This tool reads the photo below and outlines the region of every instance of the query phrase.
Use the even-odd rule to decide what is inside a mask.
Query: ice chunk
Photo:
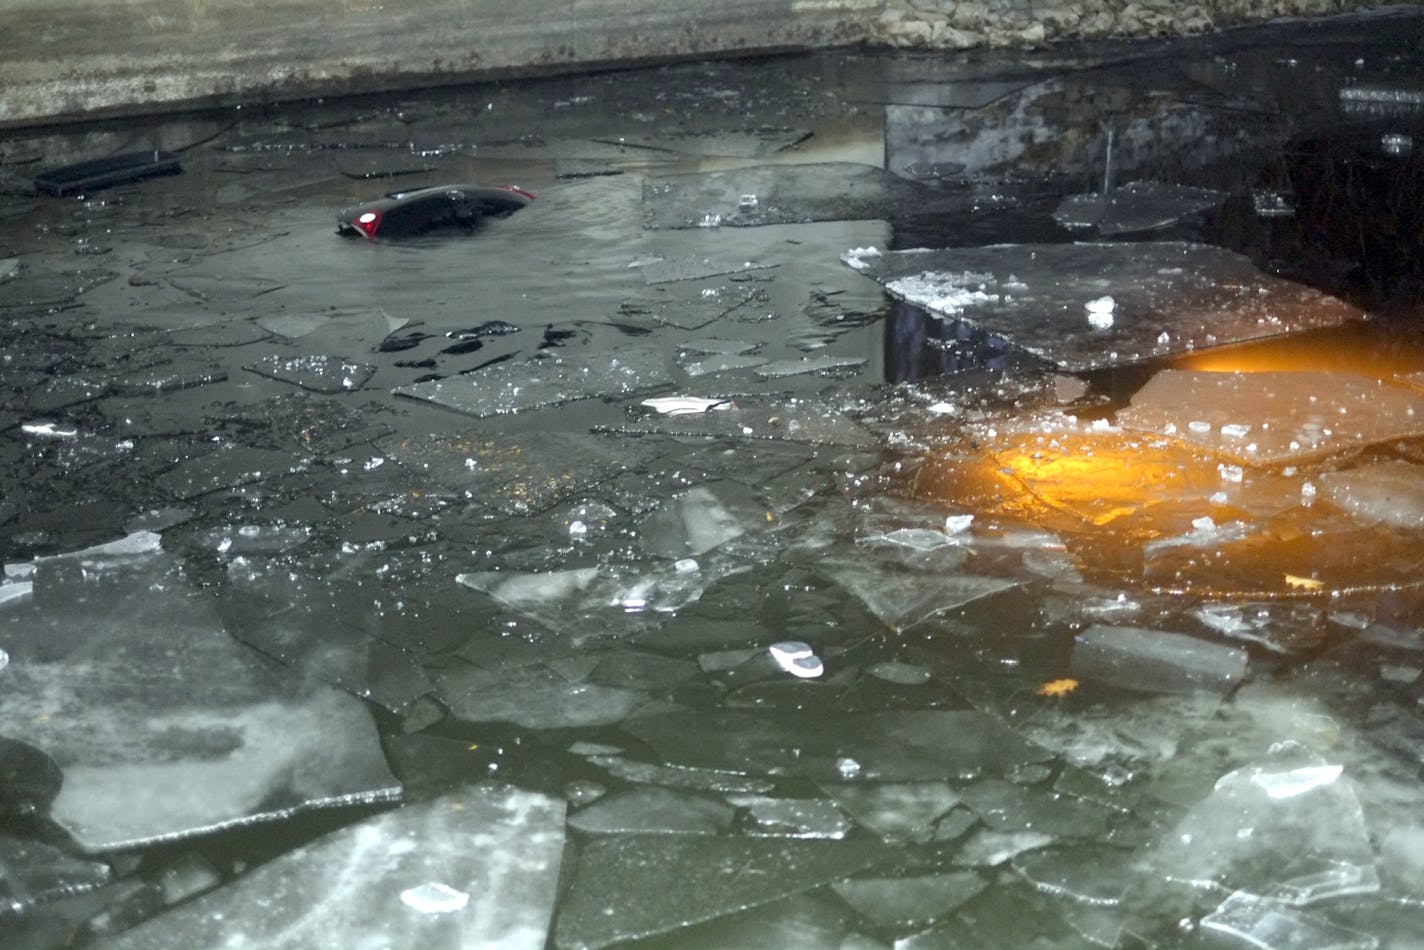
[[[725,438],[869,447],[879,442],[870,431],[840,410],[808,400],[772,400],[761,398],[739,398],[735,407],[723,411],[684,415],[656,416],[624,422],[615,428],[620,432],[639,433],[656,432],[661,434]]]
[[[411,384],[392,390],[398,395],[431,402],[478,418],[513,413],[601,396],[618,396],[671,383],[673,379],[660,350],[643,347],[625,347],[605,356],[548,355],[524,361],[499,363],[465,375]]]
[[[765,269],[777,266],[749,261],[738,262],[718,261],[696,256],[688,256],[683,258],[662,259],[642,265],[641,269],[645,282],[650,285],[682,281],[699,280],[712,277]]]
[[[1055,220],[1067,227],[1096,227],[1099,234],[1107,236],[1144,231],[1168,226],[1188,215],[1219,206],[1227,197],[1224,193],[1210,189],[1151,181],[1133,181],[1102,194],[1072,195],[1064,199],[1054,213]]]
[[[1381,886],[1374,868],[1374,852],[1360,802],[1340,766],[1324,762],[1293,743],[1276,746],[1267,760],[1223,774],[1207,797],[1192,807],[1152,854],[1152,865],[1170,878],[1203,887],[1226,887],[1282,903],[1309,905],[1343,894],[1373,893]]]
[[[1424,434],[1424,395],[1350,372],[1295,372],[1225,373],[1167,370],[1157,373],[1116,416],[1117,423],[1127,429],[1159,433],[1173,429],[1175,437],[1221,454],[1242,464],[1257,466],[1309,461],[1408,436]],[[1222,428],[1241,423],[1242,406],[1251,406],[1253,427],[1250,442],[1234,437]],[[1196,420],[1216,429],[1186,424]]]
[[[233,882],[153,919],[109,941],[118,950],[187,950],[194,947],[269,948],[296,950],[319,946],[390,947],[496,946],[513,950],[542,950],[547,942],[563,851],[564,803],[544,795],[492,784],[481,784],[425,804],[405,806],[328,835],[259,866]]]
[[[942,317],[960,319],[1073,373],[1139,362],[1163,355],[1160,337],[1167,333],[1171,353],[1198,350],[1363,319],[1363,312],[1321,292],[1259,272],[1247,257],[1206,245],[1178,242],[1009,245],[892,252],[875,257],[856,257],[860,270],[885,285],[890,294]],[[1081,332],[1085,304],[1111,290],[1116,303],[1112,328],[1092,333]],[[1180,398],[1173,407],[1191,405],[1190,399]]]
[[[643,521],[639,528],[643,549],[659,557],[677,558],[701,555],[755,528],[766,524],[770,513],[767,504],[751,489],[732,481],[716,481],[694,487],[667,500],[656,513]]]
[[[959,569],[967,555],[963,548],[946,546],[925,552],[915,552],[921,559],[911,567],[903,562],[871,560],[843,555],[823,555],[815,567],[862,601],[870,612],[894,629],[908,629],[936,614],[1018,586],[1017,581],[964,574]]]
[[[583,850],[555,928],[554,945],[559,948],[596,950],[621,942],[672,932],[690,925],[739,912],[842,879],[889,855],[878,842],[781,840],[771,845],[766,840],[720,836],[668,837],[654,834],[596,838]],[[639,895],[636,901],[627,900],[629,894]]]
[[[735,406],[730,399],[721,399],[687,396],[678,396],[674,397],[659,397],[642,400],[642,405],[665,415],[699,414],[714,410],[734,409]]]
[[[829,784],[824,787],[835,801],[861,825],[890,842],[927,842],[935,836],[935,823],[959,803],[959,795],[946,782],[917,782],[913,783]]]
[[[1111,328],[1114,321],[1114,315],[1116,307],[1114,299],[1110,296],[1104,296],[1089,301],[1085,306],[1089,324],[1093,329],[1104,330]]]
[[[1083,847],[1044,849],[1025,853],[1013,858],[1013,869],[1040,891],[1091,906],[1116,906],[1137,881],[1140,871],[1134,866],[1132,853],[1122,849],[1100,844],[1091,844]]]
[[[965,871],[892,878],[855,878],[833,883],[831,888],[858,912],[881,928],[898,930],[927,924],[969,901],[986,887],[986,881],[976,872]]]
[[[1245,651],[1176,633],[1136,628],[1094,625],[1076,636],[1070,670],[1072,675],[1124,688],[1150,692],[1187,693],[1202,690],[1219,693],[1230,692],[1246,675],[1248,657]]]
[[[731,827],[735,811],[726,804],[701,795],[654,787],[644,787],[611,794],[571,815],[568,821],[569,827],[591,834],[686,834],[709,835],[723,833]]]
[[[279,355],[273,355],[245,367],[248,371],[280,381],[292,383],[304,389],[327,394],[360,390],[376,371],[376,366],[329,355],[310,355],[286,357]]]
[[[1346,470],[1323,473],[1318,480],[1324,497],[1334,505],[1364,522],[1414,530],[1424,529],[1424,467],[1400,460],[1392,460]]]
[[[0,612],[0,632],[12,656],[0,702],[0,716],[8,733],[64,764],[63,784],[50,813],[87,850],[114,850],[288,815],[301,808],[388,799],[399,791],[382,754],[368,710],[353,697],[288,676],[227,634],[207,597],[194,587],[180,562],[160,552],[137,559],[118,557],[100,573],[60,557],[36,565],[34,600]],[[35,716],[34,709],[64,707],[64,716]]]
[[[733,171],[664,176],[646,179],[643,190],[644,224],[651,229],[692,228],[711,215],[723,226],[741,227],[864,219],[884,219],[918,208],[929,193],[927,187],[873,166],[844,163],[784,164],[739,168]]]
[[[1334,924],[1323,918],[1250,893],[1238,891],[1222,902],[1213,913],[1203,918],[1201,924],[1204,929],[1236,938],[1248,945],[1263,950],[1373,950],[1379,946],[1378,939],[1368,934]]]
[[[473,666],[451,666],[437,672],[436,681],[438,693],[457,718],[472,723],[506,722],[532,729],[570,728],[608,725],[624,719],[648,701],[648,695],[642,691],[575,681],[542,664],[489,670]]]
[[[1055,839],[1050,835],[1034,831],[997,832],[981,828],[971,836],[955,855],[954,863],[961,866],[989,868],[999,866],[1021,854],[1052,844]]]
[[[225,489],[231,489],[283,475],[304,471],[307,461],[296,454],[227,443],[207,454],[181,463],[157,478],[157,487],[174,498],[188,500]]]
[[[750,834],[765,837],[785,837],[809,839],[842,839],[852,830],[852,824],[835,804],[823,799],[792,799],[745,795],[729,796],[729,802],[745,810]]]

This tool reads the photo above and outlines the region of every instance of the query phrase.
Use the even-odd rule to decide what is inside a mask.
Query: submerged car
[[[393,192],[378,200],[346,208],[338,214],[338,233],[350,236],[362,236],[369,239],[411,236],[435,229],[454,227],[472,228],[488,217],[506,217],[522,208],[535,198],[532,194],[512,186],[488,186],[469,184],[450,184]]]

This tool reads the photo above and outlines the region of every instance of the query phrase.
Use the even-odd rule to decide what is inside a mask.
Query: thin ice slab
[[[1318,291],[1258,272],[1248,258],[1216,247],[1185,242],[1030,244],[882,253],[860,250],[845,255],[847,263],[883,284],[891,295],[946,319],[960,319],[1071,372],[1088,371],[1339,324],[1364,318],[1360,310]]]
[[[140,552],[48,558],[34,565],[34,594],[28,602],[8,605],[0,618],[0,641],[11,660],[0,672],[0,718],[5,734],[42,750],[61,766],[64,781],[49,813],[87,851],[117,850],[287,816],[304,808],[386,800],[400,791],[387,767],[369,711],[353,696],[287,676],[227,634],[206,595],[188,578],[182,561],[140,545]]]
[[[1319,481],[1323,495],[1331,503],[1365,523],[1387,525],[1415,531],[1424,530],[1424,471],[1421,466],[1400,460],[1391,460],[1348,470],[1321,474]]]
[[[723,408],[699,413],[649,414],[618,425],[615,431],[634,434],[657,434],[739,439],[756,439],[867,448],[877,444],[877,439],[870,431],[841,411],[815,401],[798,399],[775,399],[739,398]]]
[[[1217,207],[1225,202],[1227,195],[1212,189],[1149,181],[1135,181],[1104,193],[1072,195],[1064,199],[1054,213],[1054,219],[1066,227],[1094,227],[1100,235],[1108,236],[1166,227],[1191,214]]]
[[[479,418],[519,412],[601,396],[616,396],[671,383],[674,379],[662,352],[651,348],[624,348],[613,354],[600,356],[550,355],[520,362],[505,362],[468,374],[396,387],[394,394],[427,401]]]
[[[546,944],[562,859],[564,803],[537,793],[494,784],[481,784],[423,805],[404,807],[329,835],[269,862],[229,885],[149,921],[112,941],[114,950],[187,950],[194,947],[258,948],[369,947],[451,950],[497,947],[510,950],[542,950]]]
[[[1346,372],[1304,372],[1216,373],[1168,369],[1155,375],[1117,415],[1117,423],[1124,428],[1170,436],[1252,466],[1307,462],[1388,441],[1424,434],[1424,395],[1365,376]]]
[[[849,876],[890,854],[875,840],[817,841],[751,839],[719,836],[626,835],[593,840],[583,851],[555,929],[554,946],[562,950],[593,950],[625,941],[662,934],[766,904]]]
[[[304,389],[327,394],[360,390],[376,371],[375,366],[335,356],[323,355],[288,356],[272,355],[245,367],[249,372],[296,385]]]

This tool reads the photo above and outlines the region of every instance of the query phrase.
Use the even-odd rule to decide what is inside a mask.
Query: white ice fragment
[[[0,583],[0,606],[26,598],[33,593],[33,582],[28,580]]]
[[[688,396],[671,396],[646,399],[640,404],[666,415],[698,414],[714,410],[723,410],[735,408],[731,400]]]
[[[400,898],[403,903],[421,913],[436,914],[449,913],[463,909],[469,903],[469,894],[455,889],[443,883],[431,882],[401,891]]]
[[[1307,481],[1302,484],[1301,489],[1301,505],[1307,507],[1313,505],[1317,494],[1317,489],[1314,483]]]
[[[1192,525],[1195,530],[1199,532],[1208,532],[1214,530],[1216,526],[1214,520],[1208,516],[1203,516],[1193,520]]]
[[[7,652],[0,648],[0,670],[2,670],[9,664],[9,656]]]
[[[695,573],[700,570],[700,566],[697,560],[693,558],[684,558],[675,561],[673,566],[675,571],[682,574]]]
[[[1232,423],[1234,424],[1225,424],[1221,426],[1220,431],[1223,436],[1230,438],[1242,438],[1249,433],[1251,428],[1249,425]]]
[[[740,196],[738,206],[740,210],[752,210],[757,208],[759,204],[758,196],[755,194],[744,194]]]
[[[1104,296],[1090,301],[1086,305],[1089,324],[1096,329],[1107,329],[1113,325],[1115,305],[1115,300],[1110,296]]]
[[[54,438],[72,438],[77,436],[77,429],[61,429],[56,423],[50,422],[42,423],[26,423],[21,426],[21,431],[26,434]]]
[[[708,213],[701,218],[697,223],[697,227],[704,228],[717,228],[721,226],[721,216],[714,213]]]
[[[873,246],[852,248],[845,252],[841,258],[844,263],[858,270],[864,270],[868,265],[864,259],[882,256],[880,250]]]
[[[948,515],[945,520],[945,534],[955,534],[962,533],[970,528],[974,519],[974,514]]]
[[[1219,463],[1218,468],[1219,474],[1223,481],[1235,484],[1242,483],[1244,476],[1244,472],[1242,466],[1223,463]]]
[[[928,407],[928,412],[935,414],[947,414],[955,412],[955,408],[952,404],[942,401],[940,401]]]
[[[808,644],[798,641],[783,641],[771,645],[768,651],[782,669],[800,678],[816,678],[824,672],[824,665]]]
[[[1224,505],[1228,503],[1229,499],[1228,495],[1225,492],[1219,491],[1209,496],[1209,502],[1216,505]]]
[[[586,523],[581,520],[574,520],[568,526],[567,530],[571,539],[580,539],[585,537],[588,531],[588,527]]]
[[[1160,347],[1165,347],[1169,346],[1171,342],[1171,338],[1168,332],[1164,331],[1158,336],[1156,343]]]
[[[1199,420],[1193,420],[1188,423],[1188,430],[1196,434],[1206,434],[1210,432],[1212,427],[1210,422]]]
[[[836,763],[836,768],[839,775],[844,779],[848,780],[856,777],[861,771],[861,766],[859,762],[853,758],[849,757],[840,757]]]
[[[1337,780],[1343,772],[1343,765],[1320,765],[1303,767],[1281,772],[1257,772],[1251,775],[1252,783],[1265,790],[1269,797],[1275,799],[1291,798],[1330,784]]]

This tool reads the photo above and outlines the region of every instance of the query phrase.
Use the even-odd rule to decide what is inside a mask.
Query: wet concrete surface
[[[0,471],[0,930],[7,946],[816,947],[1413,947],[1423,926],[1419,806],[1424,403],[1421,17],[1400,12],[1238,31],[1208,38],[954,56],[840,51],[26,132],[0,138]],[[336,235],[337,211],[392,190],[448,182],[519,185],[537,198],[511,216],[390,241]],[[35,175],[69,162],[146,148],[177,152],[182,173],[60,198],[34,194]]]

